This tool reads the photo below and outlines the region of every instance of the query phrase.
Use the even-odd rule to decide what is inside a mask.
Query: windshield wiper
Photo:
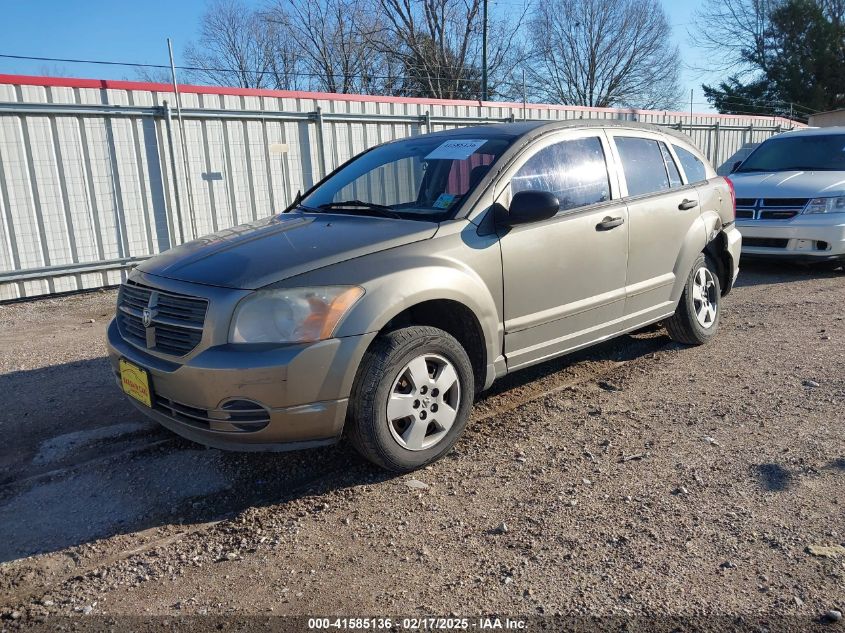
[[[402,219],[401,215],[388,206],[359,200],[344,201],[325,203],[318,206],[318,209],[326,211],[333,210],[343,210],[354,211],[362,209],[374,215],[396,219]]]

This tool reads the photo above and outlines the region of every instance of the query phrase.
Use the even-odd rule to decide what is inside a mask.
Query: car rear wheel
[[[407,472],[424,466],[438,459],[450,450],[463,431],[471,409],[474,395],[474,378],[471,363],[465,350],[455,339],[443,330],[426,326],[414,326],[395,330],[379,336],[363,358],[350,399],[349,410],[349,437],[356,450],[368,460],[386,469],[397,472]]]
[[[706,255],[700,254],[696,260],[689,275],[675,314],[665,324],[671,338],[678,342],[690,345],[701,345],[712,339],[716,334],[719,326],[721,303],[721,289],[716,265]]]

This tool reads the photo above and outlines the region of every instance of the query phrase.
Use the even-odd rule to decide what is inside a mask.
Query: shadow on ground
[[[741,259],[740,266],[740,273],[736,283],[736,287],[799,282],[822,278],[841,279],[845,280],[845,272],[842,268],[835,270],[818,265],[810,265],[760,259]]]
[[[801,474],[807,472],[806,470],[798,470],[794,471],[775,463],[764,463],[754,467],[755,475],[761,489],[766,492],[783,492],[791,489],[797,485]],[[817,475],[823,475],[828,472],[839,473],[845,473],[845,457],[839,457],[833,459],[816,469],[809,470]]]
[[[766,491],[775,492],[783,491],[790,487],[792,483],[792,475],[790,471],[780,465],[771,463],[766,463],[756,467],[757,475],[760,486]]]
[[[96,539],[172,524],[190,524],[225,518],[250,507],[283,502],[316,491],[386,480],[391,477],[359,459],[344,443],[331,447],[291,453],[234,453],[205,448],[186,441],[146,421],[119,393],[106,359],[100,358],[0,376],[0,391],[19,395],[0,416],[0,429],[8,439],[0,466],[0,562],[84,544]],[[669,341],[653,328],[644,334],[629,336],[519,372],[500,381],[483,399],[489,404],[497,399],[508,402],[508,392],[588,359],[622,361],[655,351]]]
[[[129,404],[119,392],[105,357],[0,375],[0,392],[13,395],[5,399],[0,416],[0,429],[5,445],[0,454],[0,561],[13,560],[33,554],[61,550],[103,538],[161,526],[198,523],[224,518],[254,506],[279,503],[318,491],[386,480],[391,477],[360,460],[344,445],[293,453],[230,453],[205,448],[180,439],[148,421]],[[583,361],[627,361],[674,345],[659,327],[650,328],[507,376],[479,399],[493,412],[512,401],[513,393],[535,381],[541,381],[569,368],[576,370]],[[820,276],[841,277],[838,273],[781,265],[753,263],[744,266],[738,285],[796,282]],[[784,491],[794,482],[791,473],[774,463],[759,466],[756,476],[763,490]],[[825,466],[840,471],[845,470],[845,459]]]

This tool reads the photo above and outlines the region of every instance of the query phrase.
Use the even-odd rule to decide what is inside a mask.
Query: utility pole
[[[692,124],[693,112],[693,89],[691,89],[690,92],[690,124]]]
[[[192,232],[192,239],[198,238],[194,211],[194,207],[187,152],[187,145],[184,125],[181,108],[181,98],[178,87],[172,44],[171,39],[167,37],[167,43],[170,62],[171,74],[177,109],[177,118],[179,124],[185,182],[188,195],[188,203]],[[178,183],[173,184],[178,188]],[[182,238],[184,242],[184,234]]]
[[[526,119],[527,101],[526,89],[525,76],[525,70],[523,66],[522,71],[522,90],[523,112],[523,120]]]
[[[482,101],[487,101],[489,96],[488,91],[488,0],[483,0],[483,9],[482,44]]]

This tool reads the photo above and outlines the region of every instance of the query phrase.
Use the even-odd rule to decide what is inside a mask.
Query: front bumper
[[[781,258],[808,261],[820,261],[841,259],[845,258],[845,214],[822,215],[800,215],[790,220],[737,220],[736,225],[742,234],[743,238],[742,256]]]
[[[311,344],[285,345],[219,345],[205,349],[183,361],[175,362],[152,355],[124,341],[115,322],[108,327],[107,340],[109,357],[119,384],[119,359],[123,358],[149,371],[154,407],[147,407],[130,399],[141,411],[171,430],[191,440],[213,447],[235,450],[286,450],[335,442],[341,434],[353,380],[362,356],[377,333],[326,340]],[[233,403],[238,412],[250,407],[249,413],[231,414]]]

